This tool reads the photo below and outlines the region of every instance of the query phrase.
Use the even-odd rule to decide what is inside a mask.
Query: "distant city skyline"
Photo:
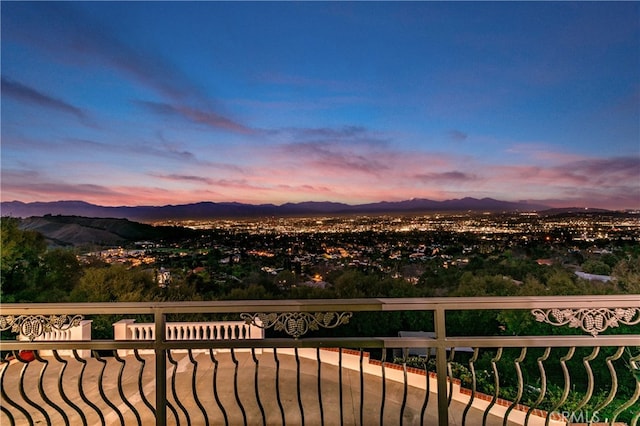
[[[468,197],[539,203],[555,207],[580,206],[611,209],[640,209],[640,2],[42,2],[3,2],[1,10],[1,138],[1,201],[82,200],[102,206],[187,204],[200,201],[283,204],[287,202],[326,201],[354,204],[422,198],[440,201]]]

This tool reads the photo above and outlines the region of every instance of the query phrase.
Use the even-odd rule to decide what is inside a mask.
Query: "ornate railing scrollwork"
[[[617,327],[621,324],[630,325],[634,325],[640,323],[640,308],[636,307],[630,308],[591,308],[569,309],[533,309],[531,312],[535,317],[538,322],[544,322],[556,326],[568,325],[572,328],[579,328],[593,336],[596,336],[610,327]]]
[[[0,331],[4,331],[10,329],[12,333],[17,333],[23,335],[31,341],[54,329],[63,331],[73,327],[78,326],[84,317],[81,315],[70,316],[66,315],[53,315],[49,316],[39,315],[22,315],[18,316],[0,316]]]
[[[265,329],[272,328],[276,331],[283,331],[296,339],[311,330],[315,331],[321,328],[335,328],[340,325],[348,323],[353,314],[350,312],[344,312],[340,313],[334,312],[318,312],[314,313],[306,312],[285,312],[283,313],[257,313],[253,314],[245,313],[241,313],[241,318],[248,324],[252,324]]]

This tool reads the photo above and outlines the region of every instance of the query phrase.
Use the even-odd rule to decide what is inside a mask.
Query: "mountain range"
[[[333,214],[370,214],[436,212],[494,212],[539,211],[549,209],[548,206],[523,202],[510,202],[487,198],[479,199],[467,197],[466,198],[441,201],[425,199],[417,199],[395,202],[383,202],[354,205],[332,202],[312,202],[288,203],[280,205],[268,204],[255,205],[232,202],[202,202],[189,204],[157,206],[128,206],[110,207],[96,205],[81,201],[38,202],[26,203],[18,201],[2,202],[0,206],[0,212],[2,216],[20,217],[24,218],[33,216],[60,215],[80,216],[98,218],[121,218],[139,221],[148,221],[172,219],[176,220],[276,216],[318,215]]]

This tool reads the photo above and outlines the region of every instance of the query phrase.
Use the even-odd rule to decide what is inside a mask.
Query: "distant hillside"
[[[159,227],[133,222],[126,219],[96,218],[73,216],[56,216],[48,215],[43,217],[31,217],[21,220],[20,228],[39,232],[48,240],[51,245],[64,246],[99,245],[114,245],[141,240],[170,239],[177,236],[183,236],[192,231],[188,229],[168,227]]]
[[[463,212],[468,211],[489,212],[539,211],[549,208],[544,205],[502,201],[489,198],[480,199],[468,198],[439,201],[424,199],[415,199],[397,202],[384,202],[356,205],[331,202],[315,202],[289,203],[278,206],[271,204],[254,205],[230,202],[226,203],[204,202],[180,205],[125,207],[109,207],[99,206],[80,201],[39,202],[25,203],[17,201],[0,203],[2,216],[25,217],[51,215],[68,215],[101,218],[123,218],[140,221],[146,221],[168,219],[199,219],[245,217],[310,215],[319,214],[362,214],[436,212]]]

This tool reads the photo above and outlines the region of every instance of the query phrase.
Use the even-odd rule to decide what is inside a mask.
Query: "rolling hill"
[[[89,245],[108,246],[120,244],[127,242],[142,240],[171,239],[175,237],[183,237],[194,231],[184,228],[154,226],[130,221],[126,219],[100,218],[94,218],[74,216],[58,216],[46,215],[42,217],[31,217],[20,220],[20,229],[31,230],[41,233],[51,246],[76,246]]]

